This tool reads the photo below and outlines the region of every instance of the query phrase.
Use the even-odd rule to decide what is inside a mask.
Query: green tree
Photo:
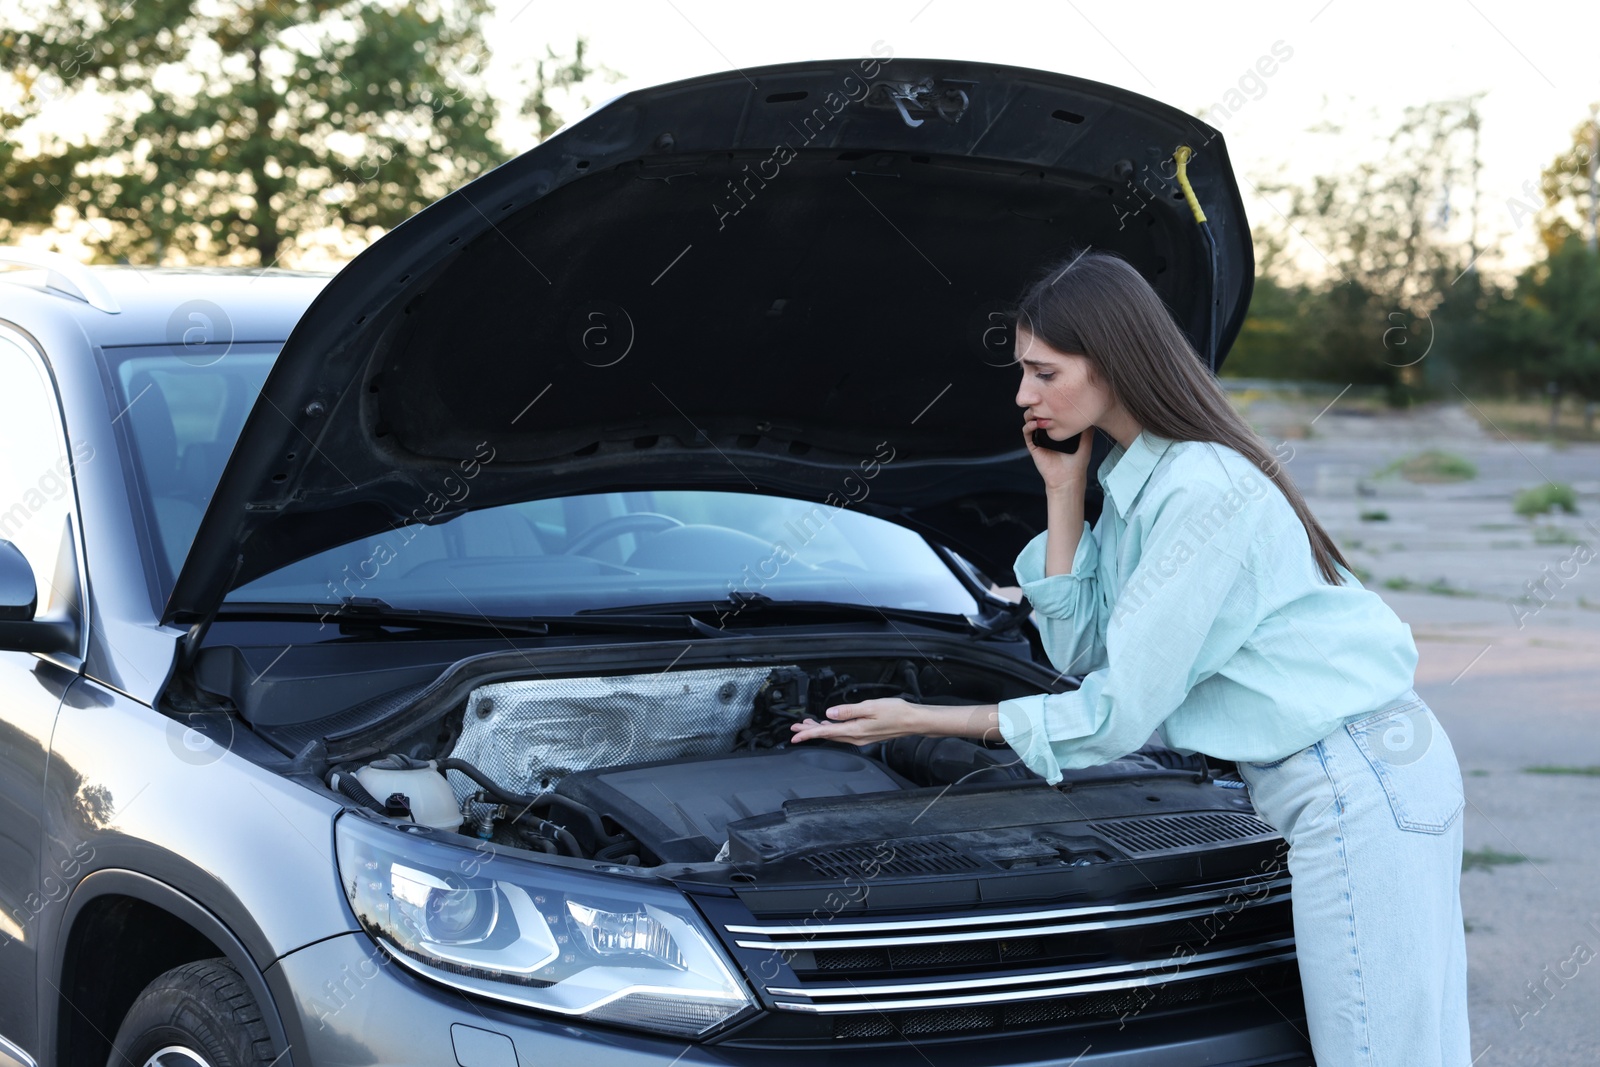
[[[1263,191],[1287,196],[1287,219],[1316,255],[1310,258],[1313,282],[1354,281],[1381,299],[1414,312],[1426,312],[1442,295],[1441,290],[1469,264],[1477,249],[1479,96],[1475,95],[1405,108],[1401,124],[1388,136],[1382,158],[1339,164],[1306,185],[1263,183]],[[1341,134],[1344,129],[1330,123],[1322,132]],[[1465,211],[1455,204],[1464,189]]]
[[[1291,287],[1279,283],[1270,271],[1261,271],[1256,278],[1248,313],[1224,363],[1222,373],[1231,377],[1302,379],[1315,377],[1309,348],[1304,341],[1304,313],[1309,301],[1304,287]]]
[[[482,29],[491,0],[393,0],[383,3],[325,0],[71,0],[55,3],[0,33],[16,92],[7,133],[35,132],[37,151],[0,154],[0,219],[20,227],[85,219],[95,231],[98,257],[156,263],[174,250],[186,260],[273,264],[307,241],[363,243],[509,156],[492,132],[498,114],[482,77],[489,53]],[[104,131],[75,140],[48,129],[49,110],[72,98],[94,102],[104,113]],[[541,64],[531,98],[589,76],[579,39],[578,59]],[[540,116],[541,134],[553,128]]]
[[[1524,197],[1514,197],[1507,203],[1515,219],[1536,207],[1541,237],[1548,253],[1554,255],[1571,235],[1590,236],[1589,215],[1593,205],[1590,174],[1595,158],[1596,118],[1592,110],[1591,116],[1573,129],[1571,146],[1542,172],[1536,197],[1531,182],[1523,191]]]
[[[547,45],[546,57],[537,61],[531,81],[532,86],[523,103],[521,114],[536,120],[539,140],[547,138],[561,127],[565,121],[557,112],[551,101],[552,91],[569,93],[598,75],[609,81],[617,81],[621,73],[604,66],[589,66],[585,61],[586,40],[581,36],[576,39],[573,57],[569,59],[559,55]],[[581,103],[587,108],[591,102],[585,96]]]
[[[1479,132],[1478,95],[1408,107],[1379,158],[1340,164],[1305,184],[1265,181],[1258,187],[1280,204],[1300,259],[1291,260],[1275,247],[1268,266],[1280,291],[1296,305],[1291,316],[1275,311],[1279,322],[1292,322],[1299,353],[1282,365],[1299,369],[1299,376],[1346,383],[1387,386],[1392,402],[1401,403],[1425,380],[1422,359],[1431,357],[1438,338],[1430,315],[1451,299],[1453,314],[1462,311],[1463,301],[1449,291],[1478,255]],[[1321,132],[1342,134],[1340,126],[1328,124]]]
[[[1484,326],[1490,352],[1485,361],[1498,355],[1508,368],[1512,382],[1519,390],[1545,391],[1548,382],[1556,385],[1551,401],[1558,404],[1562,393],[1572,393],[1589,402],[1600,401],[1600,256],[1588,249],[1582,238],[1574,233],[1546,260],[1529,268],[1519,277],[1512,297],[1491,311]]]

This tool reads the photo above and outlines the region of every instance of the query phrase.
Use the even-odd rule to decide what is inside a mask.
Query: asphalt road
[[[1245,413],[1270,442],[1287,442],[1295,451],[1286,466],[1315,513],[1412,631],[1420,654],[1416,686],[1443,723],[1462,765],[1467,799],[1462,896],[1468,931],[1470,1009],[1475,1067],[1521,1064],[1585,1067],[1600,1063],[1600,745],[1600,444],[1556,448],[1481,431],[1460,404],[1398,416],[1362,416],[1333,408],[1316,419],[1309,440],[1296,436],[1319,406],[1257,404]],[[1444,448],[1475,463],[1480,474],[1469,481],[1428,485],[1370,476],[1387,463],[1425,448]],[[1548,481],[1570,483],[1578,493],[1579,513],[1548,518],[1542,535],[1510,508],[1515,490]],[[1591,769],[1589,774],[1528,772],[1540,767]]]

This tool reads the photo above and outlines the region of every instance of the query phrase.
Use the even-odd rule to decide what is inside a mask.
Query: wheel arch
[[[132,870],[100,869],[81,879],[67,903],[53,953],[47,964],[53,972],[53,995],[42,1002],[41,1037],[48,1046],[40,1061],[66,1067],[103,1067],[109,1054],[112,1037],[138,993],[159,974],[179,964],[214,957],[226,958],[239,973],[258,1003],[281,1067],[292,1067],[291,1048],[278,1007],[260,967],[239,937],[204,905],[162,881]],[[116,970],[130,956],[138,961],[131,969]],[[114,972],[86,986],[86,977],[106,975],[107,970]]]

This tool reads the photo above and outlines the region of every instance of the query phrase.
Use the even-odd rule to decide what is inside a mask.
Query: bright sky
[[[1340,159],[1375,155],[1408,106],[1487,90],[1483,99],[1481,240],[1494,248],[1479,265],[1514,269],[1529,262],[1537,243],[1532,221],[1515,228],[1507,202],[1570,146],[1572,132],[1600,97],[1600,3],[1591,0],[1221,0],[1177,4],[1171,0],[986,0],[979,4],[932,0],[775,5],[736,0],[626,0],[602,4],[499,0],[489,39],[497,51],[493,73],[521,56],[543,57],[546,44],[565,54],[579,32],[589,39],[588,58],[622,72],[627,79],[592,91],[595,103],[618,92],[707,73],[805,59],[865,56],[880,39],[899,57],[956,57],[1052,70],[1116,85],[1194,112],[1218,102],[1278,42],[1293,52],[1240,111],[1219,123],[1236,168],[1246,179],[1273,176],[1282,166],[1291,179],[1336,169]],[[1337,139],[1305,132],[1323,119],[1354,119],[1357,129]],[[1275,211],[1242,184],[1252,223]],[[1468,209],[1465,194],[1452,211]]]
[[[1193,113],[1217,103],[1244,80],[1245,106],[1217,124],[1226,138],[1252,222],[1272,221],[1279,207],[1252,192],[1251,182],[1280,175],[1300,182],[1380,152],[1406,106],[1481,92],[1483,174],[1480,209],[1481,270],[1518,270],[1532,259],[1538,242],[1533,220],[1512,214],[1512,199],[1539,206],[1523,189],[1536,187],[1541,170],[1570,148],[1572,132],[1600,97],[1600,2],[1589,0],[1224,0],[1184,3],[1165,0],[990,0],[977,4],[945,0],[813,0],[802,7],[737,0],[610,0],[604,3],[498,0],[486,34],[494,55],[487,70],[491,85],[515,111],[520,96],[515,78],[551,47],[566,56],[580,33],[589,39],[588,59],[624,73],[624,80],[587,89],[595,104],[623,91],[714,72],[808,59],[862,57],[880,40],[898,57],[962,58],[1059,71],[1148,95]],[[526,125],[508,121],[502,129],[513,151],[531,144]],[[1269,78],[1257,79],[1254,67],[1263,56],[1284,57]],[[1313,135],[1309,128],[1330,120],[1346,124],[1345,133]],[[1468,196],[1460,189],[1450,208],[1458,222],[1466,218]],[[1290,250],[1302,262],[1314,262],[1318,253],[1303,246]],[[559,109],[568,120],[582,112],[581,101]]]

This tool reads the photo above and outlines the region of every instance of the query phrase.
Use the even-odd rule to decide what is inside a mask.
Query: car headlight
[[[360,923],[385,951],[410,969],[446,985],[489,998],[561,1014],[684,1037],[695,1037],[753,1008],[752,1000],[684,895],[661,885],[631,883],[479,849],[470,849],[398,830],[348,812],[336,821],[336,846],[343,888]]]

